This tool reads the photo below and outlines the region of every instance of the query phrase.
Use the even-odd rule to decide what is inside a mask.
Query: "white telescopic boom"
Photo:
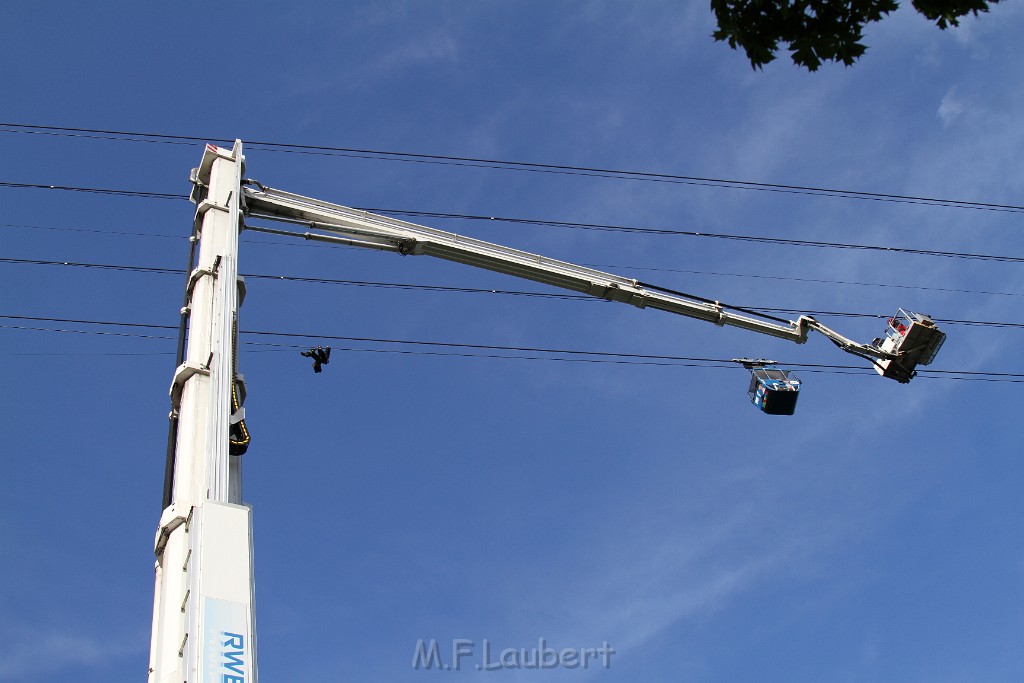
[[[636,280],[461,235],[408,222],[267,187],[248,180],[251,185],[243,188],[249,216],[307,225],[313,229],[345,236],[336,237],[310,233],[289,235],[411,255],[429,255],[644,308],[652,308],[711,322],[721,326],[728,325],[804,344],[810,329],[820,332],[845,351],[866,358],[900,360],[900,355],[871,345],[854,342],[809,316],[802,316],[795,322],[766,316],[762,318],[734,313],[721,303],[647,285]]]
[[[712,322],[719,325],[730,325],[802,343],[806,340],[806,331],[797,323],[779,324],[732,313],[720,305],[644,288],[635,280],[504,246],[376,214],[264,187],[257,189],[246,187],[244,191],[250,215],[302,223],[317,229],[358,237],[361,241],[350,241],[346,244],[395,251],[408,255],[428,255],[514,276],[644,308],[654,308]]]
[[[149,683],[256,682],[255,642],[252,591],[251,509],[241,504],[240,458],[229,454],[229,430],[235,374],[234,364],[240,283],[237,268],[238,236],[242,224],[241,189],[244,162],[240,140],[230,150],[207,145],[200,166],[193,171],[193,201],[197,204],[195,228],[199,236],[199,261],[188,282],[190,322],[186,360],[176,370],[170,391],[173,416],[178,422],[170,503],[162,513],[156,537],[156,578]]]

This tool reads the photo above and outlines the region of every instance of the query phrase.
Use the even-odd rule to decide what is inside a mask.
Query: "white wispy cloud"
[[[129,656],[143,656],[143,645],[135,638],[100,637],[90,634],[77,633],[50,627],[34,627],[22,624],[2,624],[0,628],[0,679],[6,683],[13,683],[23,680],[34,680],[43,675],[52,675],[67,671],[69,680],[73,671],[112,663]]]
[[[949,89],[943,98],[937,110],[937,114],[942,121],[944,126],[948,127],[963,115],[967,109],[967,105],[958,95],[955,87]]]

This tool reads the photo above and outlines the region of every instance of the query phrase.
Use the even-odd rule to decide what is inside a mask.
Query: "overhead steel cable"
[[[876,245],[871,245],[734,234],[619,225],[522,218],[376,208],[352,207],[358,210],[374,212],[395,216],[419,216],[507,223],[614,232],[707,238],[777,245],[870,251],[1013,263],[1024,263],[1024,257]],[[167,193],[40,184],[14,183],[0,181],[0,187],[59,190],[147,198],[188,200],[188,195]]]
[[[410,350],[383,348],[331,347],[337,352],[398,354],[399,355],[536,361],[578,363],[588,363],[722,369],[740,369],[733,361],[682,362],[630,360],[619,360],[603,358],[568,358],[549,356],[500,355],[483,353]],[[1005,383],[1024,383],[1024,379],[1012,374],[1006,377],[994,376],[955,376],[959,375],[982,374],[987,375],[991,373],[954,373],[954,376],[935,376],[923,375],[921,379]],[[56,353],[52,352],[38,353],[26,353],[12,352],[5,355],[18,356],[135,356],[174,355],[173,351],[160,352]],[[804,365],[800,371],[806,373],[875,376],[876,373],[851,366],[837,366],[833,369],[826,366]],[[245,349],[250,352],[289,351],[306,349],[304,344],[282,344],[270,342],[250,342],[245,345],[272,347],[264,349]],[[76,330],[0,325],[0,329],[12,329],[66,333],[71,332],[77,333],[102,334],[96,331]],[[173,337],[159,337],[135,334],[120,334],[114,336],[165,340],[172,341]]]
[[[367,158],[395,161],[478,167],[505,170],[572,175],[628,180],[718,187],[732,189],[766,191],[887,202],[919,204],[941,207],[1013,212],[1024,212],[1024,206],[943,198],[776,183],[696,176],[661,172],[640,171],[560,164],[493,159],[488,158],[324,145],[318,145],[246,139],[249,148],[263,148],[270,151]],[[105,139],[145,143],[232,143],[233,139],[215,136],[180,135],[4,122],[0,122],[0,132],[19,133],[40,133],[72,137],[94,136]]]
[[[0,181],[0,187],[23,189],[45,189],[118,196],[123,196],[158,199],[187,200],[189,195],[157,192],[100,188],[32,183],[19,183],[4,181]]]
[[[721,364],[725,367],[739,367],[731,359],[598,351],[575,349],[557,349],[538,347],[516,346],[383,338],[257,330],[238,330],[241,335],[260,337],[325,341],[335,341],[429,348],[449,348],[474,351],[547,354],[598,359],[615,359],[619,362],[635,361],[640,362],[685,362]],[[0,314],[0,319],[27,322],[90,325],[105,327],[120,327],[132,329],[174,330],[178,327],[173,325],[112,321]],[[918,370],[919,375],[956,379],[969,377],[986,378],[1000,378],[1024,381],[1024,373],[976,371],[942,370]],[[786,362],[779,364],[808,371],[822,371],[841,370],[864,371],[863,366]],[[71,332],[63,329],[47,329],[44,331]],[[162,340],[173,341],[171,337],[155,337]],[[135,336],[125,333],[114,333],[118,336]],[[309,348],[305,343],[293,348]]]
[[[1024,292],[1014,292],[966,289],[896,283],[881,283],[774,275],[729,272],[600,263],[582,263],[581,265],[594,268],[608,268],[624,271],[640,271],[677,273],[691,275],[700,275],[762,279],[781,281],[804,282],[819,284],[833,284],[853,286],[894,288],[955,293],[1000,296],[1024,296]],[[46,226],[26,224],[0,223],[0,228],[19,228],[58,231],[79,232],[96,234],[188,240],[188,235],[92,229],[61,226]],[[283,242],[255,240],[249,239],[246,244],[271,245],[281,245],[316,248],[320,247],[329,248],[329,245],[305,242],[287,243]],[[573,295],[564,295],[570,299]]]
[[[396,216],[431,217],[498,222],[601,231],[696,237],[754,242],[778,245],[863,250],[984,260],[1019,263],[1024,262],[1024,257],[1020,257],[922,249],[794,239],[788,238],[740,235],[723,233],[592,223],[571,222],[543,219],[533,219],[466,214],[457,214],[390,209],[352,207],[361,210]]]
[[[686,298],[748,314],[760,317],[783,324],[790,324],[791,321],[774,316],[764,312],[764,309],[758,309],[728,304],[715,300],[644,282],[637,282],[640,287],[669,294]]]
[[[0,263],[31,265],[59,266],[76,267],[91,269],[167,274],[182,274],[186,273],[185,269],[177,268],[169,268],[146,266],[137,266],[122,264],[113,264],[78,262],[35,259],[27,259],[8,257],[0,257]]]
[[[673,362],[666,360],[653,360],[598,358],[574,358],[549,355],[503,355],[496,353],[484,353],[467,351],[413,350],[394,348],[378,348],[344,347],[332,346],[333,352],[374,353],[421,356],[559,362],[654,366],[665,367],[684,367],[730,369],[740,369],[740,366],[725,360],[717,361],[711,359],[707,362]],[[0,329],[100,335],[164,340],[171,341],[173,337],[158,337],[147,335],[124,333],[117,334],[91,330],[76,330],[7,325],[0,324]],[[280,351],[303,350],[309,347],[302,344],[289,344],[247,341],[246,346],[256,345],[273,348],[263,349],[245,349],[249,351]],[[170,355],[174,352],[126,354],[122,353],[100,354],[87,354],[19,353],[15,352],[6,355],[20,356],[31,355],[66,355],[70,356],[85,355]],[[859,375],[872,375],[875,373],[854,370],[848,371],[840,369],[835,370],[815,368],[806,370],[806,372]],[[1017,381],[1007,379],[991,381]],[[955,377],[940,379],[960,379]]]
[[[136,333],[115,332],[100,330],[81,330],[57,328],[48,328],[20,325],[0,325],[4,329],[9,329],[25,331],[34,331],[96,335],[118,337],[125,337],[145,339],[154,339],[164,341],[174,341],[175,337],[159,335],[148,335]],[[67,321],[70,323],[82,324],[77,321]],[[141,325],[138,327],[151,327],[149,326]],[[41,321],[47,322],[46,318]]]
[[[613,268],[622,270],[639,271],[664,272],[692,275],[700,275],[762,279],[780,281],[820,284],[831,284],[852,286],[889,288],[969,294],[1000,296],[1024,296],[1024,292],[1014,292],[964,289],[921,285],[911,285],[899,283],[885,283],[841,280],[747,273],[739,273],[716,271],[707,271],[686,269],[615,265],[590,263],[582,265],[598,268]]]
[[[545,299],[580,301],[598,303],[611,303],[606,300],[587,295],[484,288],[462,287],[424,284],[281,275],[261,273],[240,273],[243,277],[255,280],[261,280],[418,291],[501,295]],[[0,257],[0,263],[28,265],[58,266],[153,274],[181,275],[186,273],[185,269],[174,268],[34,259]],[[890,315],[872,313],[752,306],[731,306],[732,309],[761,315],[776,313],[797,315],[804,314],[815,316],[885,319]],[[1009,328],[1024,328],[1024,323],[1000,321],[983,321],[948,318],[934,318],[936,323],[972,326]],[[710,299],[685,294],[646,283],[639,283],[644,287],[686,296],[708,303],[721,303]],[[772,320],[785,323],[790,321],[768,315]]]
[[[476,288],[390,282],[352,280],[331,278],[279,275],[255,273],[240,273],[244,278],[277,281],[392,289],[460,293],[478,293],[556,299],[604,302],[604,300],[584,295]],[[109,264],[0,257],[0,263],[28,265],[62,266],[128,272],[181,275],[186,273],[184,269],[114,264]]]
[[[182,234],[173,234],[115,230],[62,226],[50,226],[20,223],[0,223],[0,228],[15,229],[46,230],[50,231],[83,233],[116,236],[123,236],[188,240],[190,235]]]

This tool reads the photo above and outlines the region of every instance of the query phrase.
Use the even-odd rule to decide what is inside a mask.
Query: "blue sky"
[[[297,337],[243,334],[239,368],[249,383],[245,499],[254,506],[260,672],[265,681],[573,680],[618,681],[1018,681],[1024,674],[1018,382],[923,377],[903,386],[870,374],[807,370],[796,416],[763,416],[748,403],[743,369],[491,358],[449,347],[427,356],[422,345],[319,340],[314,335],[711,358],[771,357],[789,364],[866,365],[818,337],[801,346],[678,317],[598,302],[250,279],[240,327]],[[182,4],[158,8],[134,3],[22,3],[6,6],[0,32],[0,121],[10,123],[317,145],[639,171],[1020,206],[1024,64],[1018,58],[1024,11],[1010,1],[944,34],[903,9],[867,31],[868,52],[858,65],[803,73],[783,58],[756,73],[741,55],[714,41],[707,3],[438,2]],[[1,187],[0,352],[5,358],[0,499],[0,682],[133,681],[146,674],[152,599],[153,533],[159,518],[174,330],[34,319],[176,325],[183,275],[14,262],[10,259],[184,269],[193,207],[185,201]],[[247,174],[267,185],[351,206],[554,220],[1022,257],[1021,212],[353,157],[285,153],[247,144]],[[1021,263],[448,219],[428,224],[741,305],[887,316],[902,306],[945,320],[1020,323]],[[164,144],[52,135],[0,126],[0,182],[184,193],[202,143]],[[542,287],[440,261],[305,244],[245,232],[239,269],[247,274],[544,292]],[[536,646],[539,638],[557,648],[615,647],[610,668],[437,672],[410,667],[418,639],[489,641],[495,650]],[[949,338],[932,370],[1020,373],[1020,328],[944,323]],[[864,342],[881,333],[880,318],[823,316],[821,320]],[[324,374],[314,375],[298,349],[320,342],[336,347]]]

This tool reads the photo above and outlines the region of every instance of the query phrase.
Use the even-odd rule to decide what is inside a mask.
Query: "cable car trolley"
[[[739,358],[733,360],[740,363],[751,372],[751,379],[747,393],[752,403],[765,414],[774,415],[793,415],[802,383],[792,371],[776,368],[777,362],[772,360]]]

